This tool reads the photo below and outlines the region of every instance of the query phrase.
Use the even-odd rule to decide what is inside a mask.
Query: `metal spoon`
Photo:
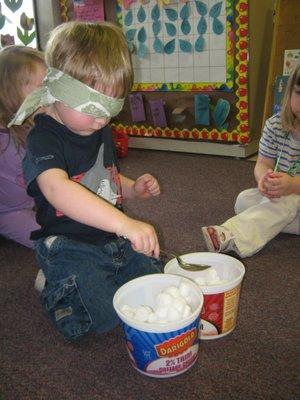
[[[179,255],[174,254],[174,253],[163,250],[161,250],[159,251],[163,254],[170,255],[176,258],[177,261],[179,266],[183,269],[187,271],[202,271],[207,269],[211,267],[211,265],[205,265],[201,264],[189,263],[185,262]]]

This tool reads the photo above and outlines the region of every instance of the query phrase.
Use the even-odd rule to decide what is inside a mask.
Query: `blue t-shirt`
[[[42,172],[54,168],[62,169],[67,173],[70,179],[84,186],[89,190],[108,201],[113,205],[121,209],[121,188],[119,176],[119,169],[116,150],[110,128],[107,126],[88,136],[82,136],[75,133],[46,114],[38,114],[35,118],[35,125],[27,137],[27,149],[23,164],[24,174],[27,185],[27,193],[34,198],[37,210],[37,222],[42,228],[31,233],[32,240],[53,235],[62,235],[74,239],[94,243],[105,243],[111,240],[115,235],[75,221],[64,215],[50,204],[39,189],[36,179]]]

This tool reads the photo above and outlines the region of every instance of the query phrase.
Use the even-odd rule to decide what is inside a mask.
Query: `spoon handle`
[[[207,269],[211,267],[210,265],[206,265],[190,263],[185,262],[180,256],[170,251],[163,249],[165,250],[160,250],[161,253],[167,255],[174,257],[177,261],[179,266],[183,269],[187,271],[195,272],[196,271],[202,271]]]

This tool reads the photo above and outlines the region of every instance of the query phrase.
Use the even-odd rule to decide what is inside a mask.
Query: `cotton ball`
[[[168,293],[170,295],[175,298],[180,296],[180,293],[178,288],[174,286],[169,286],[171,287],[167,287],[164,291],[164,293]]]
[[[191,304],[192,302],[192,296],[188,295],[189,296],[185,296],[184,298],[187,304]]]
[[[156,313],[153,312],[149,314],[148,317],[148,322],[150,323],[154,323],[158,321],[158,317]]]
[[[153,313],[153,309],[149,306],[147,305],[143,305],[143,308],[144,306],[147,310],[149,314],[152,313]]]
[[[206,284],[206,279],[203,277],[199,277],[195,278],[195,283],[196,281],[197,285],[201,286],[205,286]]]
[[[163,320],[165,320],[167,317],[168,311],[168,307],[162,306],[158,306],[155,312],[156,316],[157,314],[158,319]]]
[[[180,296],[181,297],[179,297],[175,299],[174,299],[173,303],[173,307],[181,314],[182,314],[185,307],[186,306],[186,302],[184,298]]]
[[[207,280],[216,278],[217,276],[218,278],[218,274],[217,272],[214,268],[210,267],[206,272],[206,278]]]
[[[220,279],[218,283],[219,284],[224,284],[228,283],[228,280],[222,280]]]
[[[144,322],[146,322],[148,319],[149,314],[150,314],[149,310],[147,306],[139,305],[141,306],[138,306],[134,315],[134,318],[139,321]],[[152,309],[149,306],[150,310]]]
[[[186,305],[183,312],[182,317],[182,318],[186,318],[190,316],[192,313],[191,307],[188,305]]]
[[[208,286],[209,285],[213,285],[218,284],[220,283],[220,279],[218,276],[214,278],[207,281]]]
[[[179,286],[179,290],[180,294],[184,297],[188,295],[189,295],[189,294],[191,290],[191,286],[190,284],[185,282],[181,282]]]
[[[160,292],[157,296],[156,299],[156,304],[159,306],[167,307],[171,305],[173,300],[171,295],[167,293]]]
[[[178,310],[174,307],[170,307],[168,310],[167,318],[170,322],[179,320],[180,318],[181,320],[181,315]]]
[[[120,310],[121,310],[122,314],[123,314],[128,317],[133,318],[135,313],[135,310],[131,307],[128,305],[126,304],[122,306]]]
[[[121,311],[123,312],[130,311],[134,311],[134,309],[130,306],[127,304],[125,304],[121,306]]]

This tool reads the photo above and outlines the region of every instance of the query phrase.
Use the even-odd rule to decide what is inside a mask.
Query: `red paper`
[[[75,17],[75,20],[86,21],[91,21],[89,22],[98,21],[104,21],[104,1],[102,0],[73,0]]]

